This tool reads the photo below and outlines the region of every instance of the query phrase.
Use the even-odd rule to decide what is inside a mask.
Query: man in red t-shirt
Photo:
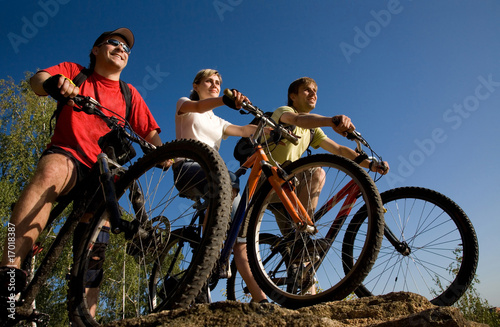
[[[7,289],[3,284],[8,272],[16,271],[16,292],[22,291],[26,282],[26,273],[20,270],[21,263],[46,225],[52,206],[59,196],[66,195],[85,174],[96,161],[97,156],[101,151],[98,145],[99,138],[111,131],[99,117],[72,110],[74,102],[70,99],[59,114],[51,141],[46,150],[40,159],[35,174],[21,195],[13,211],[10,223],[16,226],[15,247],[15,258],[9,257],[5,250],[0,267],[0,293]],[[95,42],[90,53],[90,69],[92,73],[79,88],[70,81],[79,74],[83,67],[77,64],[66,62],[37,72],[30,80],[31,87],[38,96],[50,95],[56,99],[71,98],[79,94],[92,97],[121,116],[126,117],[126,104],[120,88],[120,74],[127,64],[134,39],[132,32],[126,28],[120,28],[113,31],[103,33]],[[160,129],[138,91],[129,84],[131,94],[131,109],[128,120],[134,130],[142,137],[151,143],[158,146],[162,144],[159,134]],[[96,286],[101,281],[96,281]]]

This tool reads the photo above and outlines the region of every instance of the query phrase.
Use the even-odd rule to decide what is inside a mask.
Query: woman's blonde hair
[[[198,84],[205,78],[211,76],[215,74],[219,77],[220,84],[222,84],[222,79],[220,74],[217,70],[211,69],[201,69],[196,75],[193,81],[193,84]],[[193,90],[192,90],[189,98],[195,101],[199,100],[199,96],[197,92]]]

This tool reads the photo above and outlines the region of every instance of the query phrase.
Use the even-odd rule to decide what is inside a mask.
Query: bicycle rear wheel
[[[363,284],[355,291],[359,297],[383,294],[396,291],[413,292],[424,296],[437,306],[451,305],[457,301],[467,289],[474,277],[478,260],[478,245],[475,231],[468,217],[458,205],[447,197],[433,190],[416,187],[403,187],[390,190],[381,194],[382,200],[387,211],[385,215],[386,231],[378,259]],[[355,217],[344,240],[344,257],[351,258],[358,251],[358,237],[364,238],[365,229],[362,223],[367,216],[362,212],[358,212]],[[350,264],[344,267],[349,269]]]
[[[69,302],[70,316],[75,325],[96,326],[116,320],[144,315],[166,309],[185,308],[191,305],[206,282],[216,263],[228,225],[231,204],[229,175],[222,159],[212,148],[200,142],[189,140],[179,140],[167,143],[140,159],[125,172],[115,184],[123,219],[140,223],[143,232],[127,239],[124,234],[111,235],[109,243],[103,247],[99,235],[107,222],[104,206],[99,208],[83,237],[80,247],[76,252],[69,290]],[[180,184],[175,182],[184,176],[180,173],[174,175],[173,168],[166,170],[158,168],[165,160],[174,159],[178,162],[180,158],[192,161],[200,165],[202,173],[208,185],[203,196],[207,208],[206,221],[202,228],[203,220],[193,220],[198,210],[192,198],[185,197],[193,183]],[[96,278],[95,256],[104,261],[102,265],[102,281],[99,286],[95,317],[93,317],[91,292],[97,288],[87,288]],[[182,242],[190,243],[190,250],[173,260],[172,255]],[[100,252],[92,251],[95,247],[100,248]]]
[[[268,182],[264,183],[258,191],[256,198],[252,201],[249,211],[250,215],[247,240],[248,258],[253,275],[264,292],[277,303],[288,308],[295,308],[317,304],[322,302],[343,299],[358,287],[375,261],[383,234],[383,213],[381,199],[374,182],[363,169],[352,161],[335,155],[319,154],[300,159],[292,163],[285,168],[287,175],[286,180],[300,182],[294,189],[304,205],[314,217],[317,233],[302,231],[293,223]],[[364,204],[367,210],[369,228],[360,251],[352,270],[345,274],[342,269],[341,244],[347,225],[356,209]],[[335,197],[347,184],[359,189],[353,194],[355,203],[333,206],[328,201]],[[266,251],[265,245],[259,243],[260,236],[265,233],[274,234],[281,238],[276,251]],[[320,192],[310,186],[324,184]],[[350,206],[355,206],[350,214],[344,210]],[[333,222],[341,212],[342,220]],[[313,204],[317,197],[317,205]],[[280,257],[286,252],[285,258]]]

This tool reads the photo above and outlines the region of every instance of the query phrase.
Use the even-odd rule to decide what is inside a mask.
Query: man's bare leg
[[[303,181],[308,185],[299,185],[300,188],[298,194],[299,199],[306,209],[310,217],[313,218],[314,213],[318,203],[320,193],[324,186],[326,176],[325,171],[321,168],[316,168],[309,179]],[[303,173],[306,174],[307,172]]]
[[[20,268],[22,261],[28,253],[46,224],[53,204],[56,200],[58,196],[66,194],[75,185],[77,177],[76,169],[74,163],[67,157],[61,154],[50,154],[42,157],[39,162],[35,174],[30,182],[24,190],[14,208],[10,222],[15,228],[15,243],[14,258],[8,256],[8,252],[4,250],[2,262],[0,266],[8,266]]]
[[[252,298],[254,302],[259,302],[263,300],[267,299],[265,293],[261,290],[259,286],[255,280],[251,272],[247,257],[247,250],[246,243],[236,243],[233,248],[233,252],[236,265],[238,271],[245,282],[251,294]]]
[[[100,289],[101,288],[98,287],[94,288],[87,288],[85,289],[87,300],[87,305],[89,309],[89,312],[93,318],[96,314],[97,303],[99,295],[99,291]]]
[[[326,175],[324,170],[321,168],[316,168],[313,173],[311,178],[305,182],[309,183],[303,186],[299,191],[299,198],[306,209],[310,217],[313,218],[315,210],[316,209],[321,191],[324,187]],[[316,287],[314,283],[308,290],[307,292],[313,295],[317,294]]]

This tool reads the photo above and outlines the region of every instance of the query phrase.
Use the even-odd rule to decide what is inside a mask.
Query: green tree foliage
[[[478,322],[497,327],[500,326],[500,316],[496,311],[492,310],[490,305],[487,300],[482,298],[475,286],[480,283],[477,275],[476,275],[465,293],[453,306],[459,309],[467,320]],[[460,249],[456,249],[454,252],[456,259],[455,263],[452,263],[448,269],[451,276],[455,276],[458,272],[462,258],[462,253]],[[441,293],[443,290],[442,284],[438,276],[436,278],[436,283],[437,287],[440,292],[436,292],[436,294]]]
[[[25,78],[17,84],[13,79],[0,80],[0,150],[0,225],[0,251],[3,251],[8,222],[11,215],[11,208],[34,173],[40,156],[50,141],[50,121],[57,104],[51,97],[38,97],[31,89],[29,83],[30,73],[26,73]],[[145,295],[138,300],[147,303],[148,286],[147,279],[140,278],[141,269],[134,257],[126,254],[124,245],[127,241],[120,235],[113,235],[110,240],[109,249],[105,252],[108,258],[105,262],[105,277],[108,281],[102,285],[100,296],[101,300],[96,319],[117,319],[124,311],[130,314],[146,314],[146,312],[135,312],[139,306],[128,297],[128,293]],[[41,289],[34,303],[37,310],[50,316],[50,326],[69,326],[67,307],[67,275],[72,265],[72,241],[68,243],[57,261],[51,275]],[[31,265],[36,269],[49,249],[60,228],[68,216],[73,206],[69,206],[47,229],[43,231],[37,241],[38,246],[41,252],[34,256]],[[169,259],[164,257],[164,263],[168,263]]]
[[[49,139],[49,120],[56,106],[54,101],[47,97],[38,97],[31,90],[29,83],[30,73],[26,73],[26,78],[17,85],[12,79],[0,80],[0,150],[0,191],[0,216],[3,222],[10,216],[11,206],[17,199],[22,189],[34,172],[38,159]]]
[[[475,285],[480,283],[477,275],[466,292],[453,306],[458,307],[466,319],[477,322],[486,324],[490,326],[500,326],[500,315],[495,311],[491,310],[491,307],[487,300],[482,298],[476,288]]]
[[[32,91],[29,85],[29,79],[33,74],[28,72],[23,80],[17,83],[12,79],[0,80],[0,212],[1,223],[0,234],[1,238],[0,249],[3,253],[6,225],[10,218],[12,205],[16,202],[22,190],[29,181],[35,170],[39,158],[50,138],[50,119],[56,107],[56,102],[48,97],[39,97]],[[51,326],[68,326],[68,321],[66,307],[66,274],[71,263],[71,248],[67,247],[54,269],[54,273],[41,290],[35,302],[36,307],[40,312],[48,313],[51,317]],[[64,220],[63,216],[58,222],[54,222],[52,229],[43,233],[39,239],[44,250],[34,258],[34,267],[38,265],[46,251],[48,249],[58,227]]]
[[[32,74],[27,72],[24,79],[17,85],[12,78],[0,80],[0,197],[0,216],[2,224],[5,227],[10,218],[12,205],[17,201],[21,191],[34,173],[37,161],[49,139],[49,131],[48,124],[52,113],[55,109],[55,102],[47,97],[38,97],[31,90],[29,83],[29,78]],[[5,239],[5,228],[1,228],[0,232],[2,240]],[[0,248],[3,252],[4,242],[0,242]]]

